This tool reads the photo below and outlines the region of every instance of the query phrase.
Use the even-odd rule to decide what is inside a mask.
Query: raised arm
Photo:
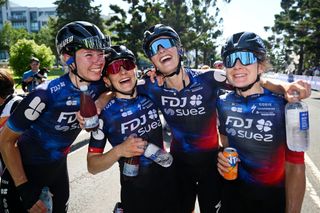
[[[304,196],[305,192],[306,183],[305,172],[305,164],[294,164],[287,162],[286,163],[286,178],[285,182],[286,194],[286,213],[300,213]]]

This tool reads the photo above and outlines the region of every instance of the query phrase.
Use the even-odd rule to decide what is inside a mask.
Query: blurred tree
[[[270,40],[273,44],[275,48],[277,44],[276,41],[280,42],[284,49],[285,57],[287,59],[286,64],[290,64],[290,58],[289,56],[293,54],[298,56],[299,63],[296,74],[302,74],[305,67],[316,66],[320,64],[320,48],[319,50],[320,42],[320,0],[281,0],[281,6],[283,10],[280,14],[275,15],[275,25],[271,28],[275,35],[281,35],[270,37]]]
[[[30,60],[32,56],[36,57],[40,60],[41,66],[42,67],[46,67],[48,68],[52,66],[54,62],[54,56],[50,48],[49,48],[42,44],[43,45],[37,45],[34,40],[21,39],[11,46],[10,51],[10,57],[9,64],[14,72],[16,76],[22,76],[23,72],[29,69],[30,69]]]
[[[53,38],[55,38],[56,34],[64,25],[73,21],[87,21],[92,23],[96,25],[103,31],[104,27],[103,22],[101,16],[101,8],[100,10],[101,5],[92,7],[90,3],[94,1],[92,0],[80,0],[82,1],[74,0],[58,0],[53,3],[58,6],[56,10],[57,14],[57,18],[58,17],[56,21],[52,23],[53,30],[51,31],[52,37]]]
[[[5,22],[1,31],[0,32],[0,48],[1,50],[5,50],[9,52],[10,46],[14,44],[20,39],[24,39],[22,38],[29,39],[32,37],[26,30],[21,28],[19,29],[12,28],[12,26],[10,22]]]

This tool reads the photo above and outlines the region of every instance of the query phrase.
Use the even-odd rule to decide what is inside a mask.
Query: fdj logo
[[[247,129],[251,128],[253,120],[251,119],[244,119],[232,116],[228,116],[226,121],[226,125],[230,124],[234,127],[242,127]]]
[[[163,96],[161,97],[162,105],[166,106],[169,105],[171,107],[182,107],[186,106],[187,100],[187,98],[185,97],[181,98],[181,99],[173,97],[169,97]]]
[[[126,130],[132,131],[136,130],[139,126],[146,124],[146,117],[147,116],[143,115],[139,118],[136,118],[132,120],[128,121],[130,122],[122,123],[121,126],[121,133],[124,134]]]

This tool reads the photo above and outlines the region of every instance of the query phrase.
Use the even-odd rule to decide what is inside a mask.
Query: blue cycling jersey
[[[148,98],[144,96],[137,96],[136,98],[128,99],[112,98],[100,114],[99,125],[99,129],[91,134],[89,146],[89,152],[98,153],[102,153],[106,144],[106,138],[113,147],[122,143],[125,139],[131,135],[143,138],[150,143],[152,143],[162,148],[163,146],[162,127],[160,118],[158,114],[158,111],[154,103]],[[140,160],[140,167],[148,165],[153,162],[141,155]]]
[[[78,122],[76,118],[76,114],[80,108],[80,90],[73,85],[68,74],[66,74],[58,78],[40,85],[36,90],[31,93],[22,101],[15,111],[10,117],[7,124],[11,130],[22,134],[17,141],[24,164],[29,165],[49,163],[63,158],[68,154],[69,148],[81,130]],[[89,90],[95,100],[106,88],[102,81],[91,83]]]
[[[171,152],[180,152],[195,153],[213,150],[218,148],[218,140],[216,124],[216,100],[219,87],[225,87],[225,73],[221,71],[207,71],[205,72],[193,70],[185,68],[186,73],[189,77],[191,83],[180,91],[162,86],[158,86],[157,83],[153,83],[148,79],[144,79],[138,83],[138,93],[149,96],[162,112],[172,132],[172,137]]]
[[[251,183],[264,186],[283,186],[284,181],[286,154],[289,151],[286,145],[285,122],[284,108],[286,103],[285,99],[281,96],[264,89],[264,93],[252,95],[245,98],[233,92],[219,97],[217,104],[220,124],[219,129],[222,134],[228,136],[229,146],[237,149],[240,158],[239,169],[239,179],[247,183]],[[295,153],[296,156],[300,154]]]

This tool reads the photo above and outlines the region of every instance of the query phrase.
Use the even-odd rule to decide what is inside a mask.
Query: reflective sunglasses
[[[157,40],[156,40],[152,43],[151,44],[149,48],[149,57],[151,57],[157,54],[159,49],[159,46],[161,46],[161,47],[166,49],[169,48],[176,46],[176,41],[174,39],[170,38],[161,38]]]
[[[115,61],[114,61],[110,64],[107,67],[107,73],[110,74],[116,74],[120,72],[122,66],[126,71],[134,69],[136,65],[135,64],[132,60],[124,59],[120,59]]]
[[[238,58],[241,63],[241,64],[245,66],[250,65],[256,63],[258,59],[257,58],[254,54],[255,53],[250,52],[240,51],[241,52],[236,52],[232,53],[225,58],[224,61],[224,66],[227,68],[231,68],[235,66],[237,60]]]

